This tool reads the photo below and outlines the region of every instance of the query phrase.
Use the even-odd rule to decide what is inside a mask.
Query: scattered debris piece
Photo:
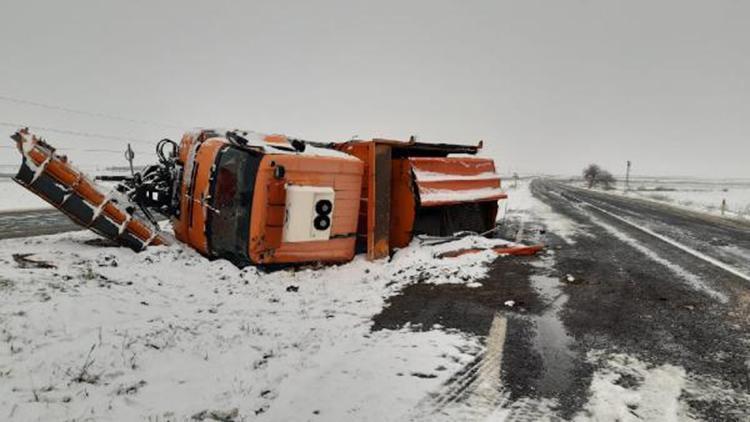
[[[435,374],[427,374],[419,372],[412,372],[411,375],[418,378],[422,378],[427,379],[435,378],[438,376]]]
[[[571,274],[567,274],[561,278],[561,282],[568,284],[582,284],[583,280],[574,276]]]
[[[93,344],[90,349],[84,362],[79,372],[73,379],[74,382],[81,383],[95,384],[100,380],[100,375],[94,374],[89,373],[89,370],[93,364],[95,360],[91,356],[97,344]]]
[[[214,410],[204,410],[195,414],[191,418],[191,420],[200,421],[209,420],[224,422],[232,422],[238,420],[239,414],[238,408],[234,408],[228,411]]]
[[[139,389],[147,384],[145,380],[141,380],[131,385],[122,385],[116,390],[115,395],[128,395],[137,393]]]
[[[515,301],[513,300],[508,300],[504,302],[504,305],[508,307],[513,307],[515,305]]]
[[[491,250],[499,255],[528,256],[533,256],[540,252],[545,247],[540,244],[531,246],[514,243],[508,243],[510,244],[487,248],[476,247],[472,248],[466,248],[444,252],[437,255],[438,258],[453,258],[468,254],[473,254],[483,252],[487,250]]]
[[[32,268],[51,269],[57,268],[55,265],[47,261],[32,259],[28,257],[33,256],[30,252],[25,254],[13,254],[12,256],[14,260],[17,264],[19,268],[28,269]]]

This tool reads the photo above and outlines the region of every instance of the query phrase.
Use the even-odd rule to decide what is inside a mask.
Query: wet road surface
[[[521,229],[527,242],[542,240],[549,246],[544,254],[534,258],[506,257],[497,260],[482,286],[414,284],[390,299],[386,308],[376,317],[373,330],[405,327],[428,330],[437,325],[485,337],[488,349],[428,400],[428,406],[435,415],[446,414],[447,407],[462,405],[481,418],[499,406],[507,408],[508,420],[536,420],[546,414],[568,420],[581,412],[590,395],[590,384],[599,364],[591,356],[591,352],[623,353],[655,366],[667,364],[684,368],[689,382],[680,397],[691,417],[706,420],[750,420],[750,281],[743,277],[750,273],[750,226],[656,204],[586,191],[539,178],[530,184],[533,195],[578,229],[569,243],[557,234],[546,230],[544,218],[524,213],[509,214],[506,227],[508,235]],[[493,334],[499,318],[504,326],[501,353],[490,353]],[[482,389],[481,400],[477,400],[478,385],[488,385],[489,380],[497,383],[494,396]],[[623,386],[636,388],[642,379],[621,376]],[[633,408],[630,412],[637,417],[641,409]]]
[[[80,230],[84,228],[74,223],[65,215],[56,209],[45,209],[43,210],[34,210],[20,211],[0,212],[0,239],[45,235]]]

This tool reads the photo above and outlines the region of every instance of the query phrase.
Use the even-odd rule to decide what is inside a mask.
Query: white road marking
[[[507,331],[507,321],[505,317],[496,312],[487,339],[487,355],[493,358],[483,360],[482,367],[480,371],[488,374],[479,383],[475,389],[475,393],[479,396],[486,399],[496,398],[501,387],[500,376],[504,345]]]
[[[588,206],[613,218],[654,237],[704,261],[713,265],[730,273],[747,281],[750,281],[750,276],[727,264],[709,256],[692,248],[635,223],[629,220],[619,216],[579,198],[577,198]]]
[[[681,266],[660,256],[646,245],[613,226],[603,221],[599,218],[593,215],[589,215],[590,220],[618,239],[634,248],[653,261],[667,268],[680,278],[694,287],[707,293],[724,303],[728,302],[728,298],[723,294],[712,289],[697,275],[687,270]],[[579,207],[583,211],[588,213],[589,211]]]
[[[502,359],[507,330],[507,319],[500,313],[495,313],[486,341],[486,347],[480,359],[459,377],[448,384],[435,396],[430,399],[421,406],[420,416],[412,419],[417,420],[442,420],[448,417],[452,420],[457,415],[462,419],[481,419],[492,412],[504,403],[506,396],[502,390],[501,375]]]

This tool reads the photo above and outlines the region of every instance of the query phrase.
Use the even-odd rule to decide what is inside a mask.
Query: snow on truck
[[[457,232],[488,233],[494,229],[499,200],[506,197],[492,159],[475,157],[482,145],[471,146],[377,139],[330,143],[309,142],[280,135],[266,135],[240,130],[200,130],[186,133],[179,144],[166,138],[155,145],[159,162],[119,182],[114,189],[104,188],[82,172],[44,140],[23,129],[11,136],[24,158],[15,180],[60,210],[77,223],[113,241],[138,251],[148,246],[173,243],[174,237],[160,230],[153,212],[169,218],[176,238],[210,258],[224,258],[239,266],[308,263],[341,263],[351,260],[356,253],[367,253],[368,258],[377,259],[409,244],[415,235],[450,236]],[[532,254],[540,248],[506,245],[494,249],[499,253]]]

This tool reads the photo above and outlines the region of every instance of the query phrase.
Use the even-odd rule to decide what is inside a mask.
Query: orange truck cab
[[[360,192],[364,163],[351,155],[288,138],[282,135],[263,135],[251,132],[203,130],[185,134],[180,143],[177,162],[182,168],[176,189],[178,209],[173,218],[174,231],[177,238],[193,247],[206,256],[227,258],[238,265],[257,264],[280,264],[306,262],[346,262],[354,257]]]

